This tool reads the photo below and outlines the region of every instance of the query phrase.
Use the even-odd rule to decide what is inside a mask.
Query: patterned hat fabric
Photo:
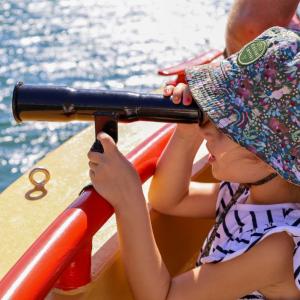
[[[248,44],[237,53],[216,64],[197,66],[186,69],[186,78],[194,99],[202,110],[206,112],[211,121],[222,131],[239,144],[252,152],[275,169],[284,179],[300,186],[300,85],[299,81],[300,75],[300,31],[294,31],[278,27],[272,27]]]

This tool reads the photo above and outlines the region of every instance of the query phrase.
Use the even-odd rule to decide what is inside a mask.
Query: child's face
[[[248,183],[255,182],[275,171],[271,167],[261,160],[251,152],[241,146],[216,128],[211,121],[207,121],[200,129],[206,142],[207,140],[206,146],[208,150],[213,157],[210,161],[212,168],[212,173],[216,179],[240,183]]]

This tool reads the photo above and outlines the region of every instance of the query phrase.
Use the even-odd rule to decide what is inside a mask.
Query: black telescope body
[[[13,93],[12,107],[14,118],[19,123],[25,121],[46,121],[67,122],[76,120],[85,121],[95,121],[95,134],[101,131],[108,133],[117,143],[118,135],[117,122],[131,122],[140,120],[147,121],[169,122],[182,123],[197,123],[202,124],[204,120],[204,115],[195,102],[188,106],[181,104],[177,105],[172,102],[170,98],[157,94],[150,94],[120,91],[77,89],[59,86],[25,85],[21,82],[15,86]],[[103,147],[97,139],[90,150],[103,153]]]
[[[26,85],[22,83],[18,83],[15,87],[13,93],[12,105],[14,118],[17,122],[30,121],[52,121],[65,122],[77,120],[84,121],[94,121],[96,115],[114,115],[117,120],[121,122],[129,122],[141,120],[148,121],[170,122],[183,123],[197,123],[201,124],[203,121],[203,113],[194,101],[190,106],[178,105],[174,104],[169,98],[158,94],[150,94],[130,92],[102,90],[79,89],[75,89],[67,87],[46,85]]]

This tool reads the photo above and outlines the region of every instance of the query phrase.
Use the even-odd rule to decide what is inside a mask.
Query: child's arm
[[[294,243],[291,237],[285,232],[275,233],[258,243],[247,252],[231,260],[214,264],[206,264],[176,277],[172,279],[170,289],[168,295],[167,300],[179,300],[183,299],[190,300],[220,300],[218,299],[227,300],[238,299],[257,290],[266,296],[267,299],[299,299],[299,291],[296,287],[293,275],[293,257]]]
[[[293,249],[294,245],[290,237],[285,233],[279,233],[267,238],[242,255],[229,261],[216,264],[208,264],[185,273],[174,278],[171,277],[163,261],[155,241],[146,205],[138,175],[127,160],[118,150],[111,138],[104,134],[99,137],[105,150],[103,154],[89,152],[90,176],[95,189],[114,206],[117,220],[121,254],[134,295],[136,300],[201,300],[216,299],[229,300],[236,299],[254,290],[267,288],[273,285],[285,284],[294,280],[292,267]]]
[[[164,264],[154,239],[148,212],[142,189],[141,183],[137,173],[128,161],[118,150],[112,139],[107,135],[101,132],[97,137],[102,143],[104,150],[103,154],[92,152],[88,153],[90,172],[90,177],[93,185],[97,192],[102,196],[114,207],[117,221],[121,255],[126,269],[129,281],[136,299],[147,300],[159,300],[166,299],[171,279],[167,269]]]
[[[214,183],[194,183],[190,181],[194,157],[203,141],[203,138],[198,124],[192,125],[178,124],[176,129],[168,144],[158,162],[157,167],[150,186],[148,197],[152,207],[157,210],[163,213],[184,216],[215,217],[215,208],[219,185]],[[178,104],[182,100],[184,104],[189,105],[192,99],[186,84],[180,84],[175,87],[167,86],[164,92],[165,96],[173,95],[173,102]]]

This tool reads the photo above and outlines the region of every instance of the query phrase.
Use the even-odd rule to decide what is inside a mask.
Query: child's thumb
[[[104,153],[107,152],[115,151],[117,148],[115,143],[112,137],[106,133],[105,132],[101,132],[97,134],[97,138],[101,143],[103,147],[104,151]]]

